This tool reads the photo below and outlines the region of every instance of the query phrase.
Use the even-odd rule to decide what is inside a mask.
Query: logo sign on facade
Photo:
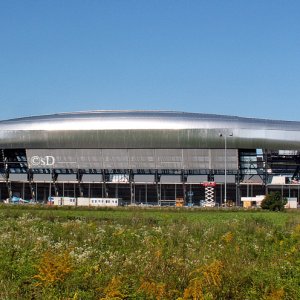
[[[110,176],[110,181],[113,182],[124,183],[128,183],[129,181],[129,174],[114,174]]]
[[[200,183],[205,187],[209,187],[213,188],[216,187],[216,182],[211,181],[208,181]]]
[[[30,162],[32,167],[38,167],[42,166],[49,167],[53,166],[55,163],[55,157],[53,156],[38,156],[36,155],[31,157]]]

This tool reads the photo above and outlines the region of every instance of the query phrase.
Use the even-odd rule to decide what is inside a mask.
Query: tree
[[[269,194],[267,194],[261,204],[261,208],[263,209],[267,209],[273,211],[283,211],[284,209],[285,204],[287,203],[287,199],[282,197],[280,192],[272,192]]]

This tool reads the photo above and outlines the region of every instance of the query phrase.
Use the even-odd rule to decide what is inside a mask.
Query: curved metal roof
[[[257,148],[280,149],[300,149],[300,122],[247,118],[207,114],[164,111],[89,111],[29,117],[0,121],[0,147],[5,148],[220,148],[224,147],[224,136],[228,137],[228,148]]]

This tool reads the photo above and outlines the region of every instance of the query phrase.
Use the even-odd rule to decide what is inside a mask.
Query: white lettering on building
[[[55,157],[53,156],[42,156],[44,157],[36,156],[32,156],[30,160],[31,166],[46,166],[44,167],[53,166],[55,163]]]

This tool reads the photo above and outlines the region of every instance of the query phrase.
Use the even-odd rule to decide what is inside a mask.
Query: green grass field
[[[180,208],[144,208],[132,207],[93,209],[56,208],[21,206],[0,206],[0,299],[300,299],[300,213],[296,211],[284,212],[280,213],[276,212],[225,210],[208,210]]]

